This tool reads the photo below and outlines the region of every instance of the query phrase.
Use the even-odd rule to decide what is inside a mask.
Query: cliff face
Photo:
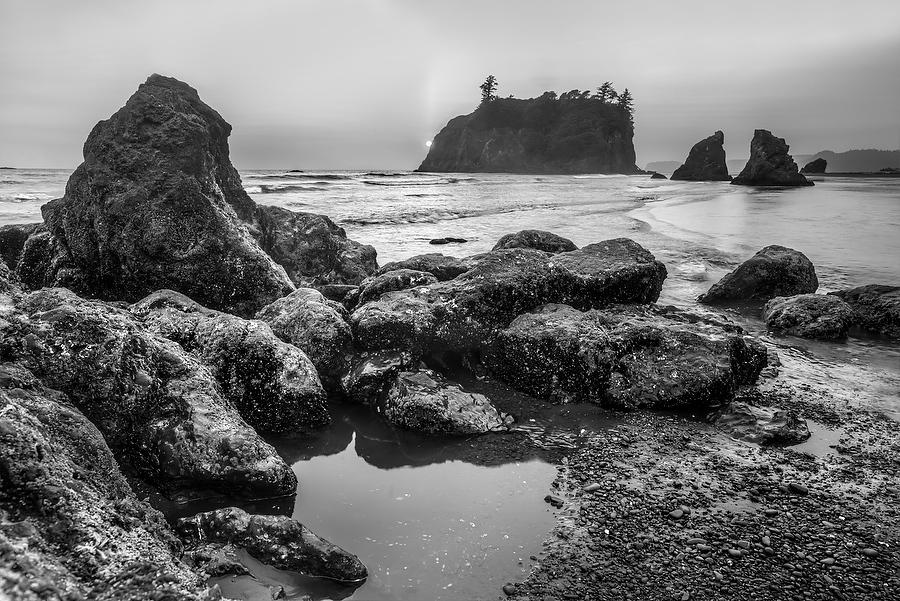
[[[417,171],[442,172],[498,172],[560,174],[583,173],[637,173],[633,143],[633,127],[629,114],[621,107],[592,98],[576,99],[558,99],[548,93],[536,99],[497,99],[482,105],[472,113],[452,119],[434,139],[428,154]]]

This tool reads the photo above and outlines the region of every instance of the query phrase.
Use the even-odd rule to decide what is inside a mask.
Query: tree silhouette
[[[494,75],[489,75],[484,82],[480,85],[481,95],[481,104],[483,105],[497,98],[495,94],[498,87],[498,83]]]
[[[631,117],[634,111],[633,104],[633,99],[631,94],[627,87],[618,97],[618,102],[619,106],[625,110]]]
[[[611,81],[605,81],[598,89],[595,97],[606,103],[611,102],[616,99],[618,95]]]

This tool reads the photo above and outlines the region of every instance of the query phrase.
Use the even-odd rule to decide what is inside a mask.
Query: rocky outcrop
[[[739,185],[772,186],[810,186],[814,184],[799,173],[797,165],[789,153],[789,147],[783,138],[776,137],[767,130],[757,129],[750,145],[750,157],[746,165],[739,175],[732,180],[732,184]]]
[[[471,114],[454,118],[438,133],[418,171],[437,172],[581,173],[641,173],[635,164],[635,153],[633,145],[633,128],[629,112],[622,107],[593,98],[556,98],[555,94],[545,93],[542,97],[526,100],[506,98],[484,103]]]
[[[664,180],[669,179],[664,175],[662,174],[657,172],[653,172],[651,175],[650,179],[653,180]]]
[[[168,290],[155,292],[132,306],[131,310],[150,331],[177,343],[209,367],[226,397],[250,425],[258,431],[274,433],[295,433],[319,428],[331,422],[325,401],[325,393],[314,365],[301,349],[279,339],[265,322],[244,319],[205,308],[181,294]]]
[[[846,302],[854,309],[854,325],[881,335],[900,340],[900,286],[872,285],[867,285],[847,290],[831,293]]]
[[[0,258],[12,271],[16,268],[24,246],[27,239],[41,227],[42,223],[31,223],[27,224],[16,224],[0,226]]]
[[[731,272],[727,274],[697,299],[702,303],[710,304],[747,301],[763,302],[779,296],[789,296],[814,293],[819,286],[814,266],[804,254],[798,251],[778,245],[770,245],[762,249]]]
[[[735,401],[724,409],[712,415],[714,425],[735,438],[762,445],[792,445],[801,443],[810,438],[811,434],[806,421],[799,418],[794,412],[775,408],[755,406],[743,401]]]
[[[284,516],[252,515],[236,507],[230,507],[198,514],[192,517],[179,520],[177,527],[180,534],[191,543],[211,543],[230,544],[246,550],[251,556],[264,563],[280,569],[347,582],[357,582],[367,578],[367,570],[358,557],[319,537],[299,522]]]
[[[808,174],[823,174],[826,172],[827,164],[827,160],[823,158],[818,158],[809,162],[801,169],[801,173]]]
[[[762,345],[745,336],[738,326],[670,308],[621,306],[583,312],[566,305],[550,304],[516,318],[484,355],[486,364],[493,374],[521,391],[556,402],[588,401],[619,409],[701,408],[729,400],[740,385],[753,383],[766,363],[766,350]]]
[[[465,261],[458,258],[437,253],[420,254],[401,261],[386,264],[379,269],[377,274],[382,275],[391,271],[405,269],[430,273],[440,281],[450,280],[469,270],[471,266]]]
[[[677,168],[671,176],[671,180],[702,181],[731,181],[731,177],[728,172],[724,147],[724,135],[722,131],[716,131],[713,135],[698,142],[692,147],[684,164]]]
[[[170,493],[213,489],[250,497],[269,497],[293,493],[296,485],[295,475],[279,456],[241,417],[230,401],[222,396],[221,389],[208,368],[176,343],[151,333],[128,312],[99,301],[87,301],[64,289],[45,289],[6,300],[0,321],[0,356],[27,368],[46,385],[67,394],[75,406],[99,428],[120,464],[158,488]]]
[[[853,309],[845,302],[836,296],[815,294],[802,294],[789,297],[777,297],[765,303],[762,316],[769,329],[776,333],[814,339],[839,340],[846,338],[848,330],[852,324],[854,315]]]
[[[440,352],[478,348],[486,345],[517,316],[548,302],[566,303],[581,309],[600,307],[612,303],[648,303],[657,300],[666,274],[665,267],[640,245],[628,239],[614,239],[586,246],[578,250],[553,255],[531,249],[504,249],[469,258],[471,269],[452,280],[382,295],[378,300],[361,306],[350,316],[358,346],[366,351],[393,350],[418,356],[431,351]]]
[[[547,231],[539,230],[523,230],[513,234],[507,234],[500,238],[492,250],[496,250],[512,248],[530,248],[556,254],[557,253],[577,250],[577,246],[572,241]]]
[[[398,269],[391,271],[384,272],[366,279],[359,287],[356,293],[344,301],[346,305],[355,307],[377,299],[387,292],[402,290],[437,283],[439,278],[428,272],[408,269]]]
[[[312,361],[324,382],[331,387],[335,384],[335,379],[345,372],[353,344],[351,328],[345,317],[346,312],[340,304],[329,300],[316,290],[305,288],[300,288],[293,293],[274,302],[260,310],[256,317],[268,324],[280,339],[302,350]]]
[[[99,430],[79,412],[63,393],[44,387],[33,374],[20,365],[0,362],[0,589],[2,598],[29,600],[48,599],[121,599],[163,598],[185,600],[207,598],[204,582],[180,562],[181,545],[160,513],[136,498]]]

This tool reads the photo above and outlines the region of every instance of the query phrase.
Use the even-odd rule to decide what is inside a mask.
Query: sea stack
[[[725,150],[723,146],[724,140],[724,135],[722,131],[717,131],[712,135],[698,142],[692,147],[684,164],[674,171],[671,180],[700,181],[731,181],[731,177],[728,173]]]
[[[815,185],[799,173],[798,167],[789,153],[789,146],[783,138],[776,137],[769,130],[756,129],[750,145],[750,158],[741,173],[733,179],[732,184],[739,185],[770,186],[810,186]]]
[[[801,173],[808,174],[824,174],[826,170],[827,166],[827,161],[823,158],[820,157],[807,163],[801,170]]]

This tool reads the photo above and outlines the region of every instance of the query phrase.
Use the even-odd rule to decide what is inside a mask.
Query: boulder
[[[762,316],[769,329],[776,333],[814,339],[835,340],[845,339],[853,320],[853,310],[846,302],[835,296],[815,294],[804,294],[788,297],[777,297],[765,303]]]
[[[657,172],[653,172],[650,178],[651,179],[660,180],[664,180],[669,179],[664,175],[662,174]]]
[[[444,237],[440,238],[435,238],[430,240],[428,244],[437,245],[444,245],[454,243],[458,244],[467,243],[468,241],[467,239],[456,237]]]
[[[385,293],[438,283],[438,278],[429,272],[406,269],[398,269],[391,271],[383,272],[378,275],[369,277],[360,285],[356,295],[347,300],[348,304],[353,299],[353,307],[358,306],[379,298]]]
[[[547,231],[537,230],[523,230],[513,234],[507,234],[500,238],[492,250],[497,250],[511,248],[530,248],[555,254],[561,252],[574,251],[578,248],[572,241]]]
[[[815,185],[799,173],[797,165],[789,153],[789,147],[783,138],[775,137],[769,130],[756,129],[750,145],[750,158],[741,173],[732,180],[732,184],[739,185],[770,186],[810,186]]]
[[[801,173],[812,174],[823,174],[826,172],[827,164],[827,160],[823,158],[818,158],[809,162],[801,169]]]
[[[735,401],[722,410],[712,415],[714,425],[735,438],[762,445],[789,445],[798,444],[810,438],[811,434],[805,420],[800,419],[794,412],[767,407],[754,406],[743,401]]]
[[[378,270],[377,275],[382,275],[388,272],[404,269],[427,272],[432,274],[440,281],[450,280],[467,271],[472,267],[465,262],[458,258],[437,253],[420,254],[401,261],[386,264]]]
[[[248,497],[270,497],[294,493],[297,478],[273,448],[243,420],[231,402],[225,398],[210,370],[176,343],[148,331],[130,312],[99,301],[84,300],[66,289],[45,289],[16,297],[14,306],[5,306],[0,321],[0,356],[20,363],[48,386],[66,393],[76,407],[99,428],[120,464],[158,488],[171,492],[214,489]]]
[[[355,291],[359,287],[351,284],[326,284],[315,287],[326,299],[342,303],[346,297]]]
[[[30,223],[28,224],[16,224],[0,226],[0,258],[11,270],[15,269],[23,248],[26,241],[38,228],[42,227],[42,223]]]
[[[236,507],[228,507],[195,515],[178,521],[177,528],[182,537],[191,544],[202,544],[217,543],[224,545],[229,544],[245,550],[258,561],[276,568],[346,582],[357,582],[367,578],[367,570],[358,557],[319,537],[299,522],[288,517],[267,515],[252,515]]]
[[[588,401],[619,409],[701,408],[729,400],[740,385],[753,383],[766,363],[766,348],[748,336],[736,325],[672,308],[621,306],[583,312],[566,305],[550,304],[516,318],[483,356],[491,372],[517,389],[537,397],[557,401]]]
[[[212,371],[225,396],[252,427],[259,431],[282,434],[307,431],[324,426],[331,421],[326,405],[325,393],[314,365],[301,349],[278,338],[266,323],[256,320],[248,320],[205,308],[181,294],[168,290],[154,292],[131,306],[131,312],[152,332],[177,343],[185,350],[195,355]]]
[[[0,538],[0,597],[7,599],[194,599],[206,598],[204,581],[180,561],[181,545],[161,514],[136,498],[99,430],[60,392],[45,387],[29,370],[12,363],[0,363]]]
[[[640,245],[628,239],[615,239],[587,246],[579,250],[552,255],[538,250],[520,248],[499,250],[470,258],[471,269],[452,280],[384,294],[377,300],[361,306],[350,316],[357,343],[364,351],[395,350],[418,356],[430,352],[477,349],[486,345],[517,316],[547,302],[559,302],[586,309],[613,303],[648,303],[657,300],[666,274],[665,267]]]
[[[900,286],[874,285],[866,285],[847,290],[831,293],[848,303],[854,309],[854,324],[872,332],[891,338],[900,340]]]
[[[291,211],[283,208],[271,206],[259,206],[256,213],[259,228],[258,239],[261,247],[283,268],[296,286],[316,287],[331,284],[357,284],[377,270],[376,251],[372,246],[362,244],[347,238],[345,230],[323,215]]]
[[[464,391],[458,384],[451,383],[439,374],[427,369],[421,369],[414,371],[404,371],[399,373],[378,406],[388,421],[398,427],[422,433],[440,435],[468,435],[507,430],[512,418],[499,412],[484,395]]]
[[[400,372],[411,367],[412,363],[409,356],[402,353],[388,351],[386,352],[360,353],[354,356],[353,363],[341,380],[342,389],[347,397],[354,402],[376,408],[394,384]]]
[[[698,142],[691,148],[685,163],[675,170],[671,176],[671,180],[702,181],[731,181],[726,162],[726,154],[724,148],[724,135],[722,131],[716,131],[713,135]]]
[[[64,280],[55,268],[46,275],[48,283],[62,285],[77,281],[77,291],[101,298],[134,301],[157,289],[169,288],[182,292],[204,305],[246,315],[294,289],[285,272],[259,247],[251,232],[257,208],[242,187],[240,177],[230,162],[227,139],[232,128],[218,113],[201,101],[196,90],[177,80],[153,74],[111,118],[96,124],[84,145],[84,161],[68,180],[64,196],[41,207],[45,223],[54,241],[54,250],[81,272],[80,278]]]
[[[307,288],[300,288],[289,295],[277,300],[263,308],[257,313],[256,318],[268,324],[278,338],[302,350],[311,360],[325,383],[331,387],[337,377],[345,371],[353,343],[351,328],[345,317],[346,312],[342,305],[327,299],[318,291]]]
[[[747,301],[763,302],[779,296],[789,296],[814,293],[819,286],[814,266],[804,254],[798,251],[778,245],[770,245],[762,249],[716,283],[705,293],[698,298],[699,302],[708,304]]]

